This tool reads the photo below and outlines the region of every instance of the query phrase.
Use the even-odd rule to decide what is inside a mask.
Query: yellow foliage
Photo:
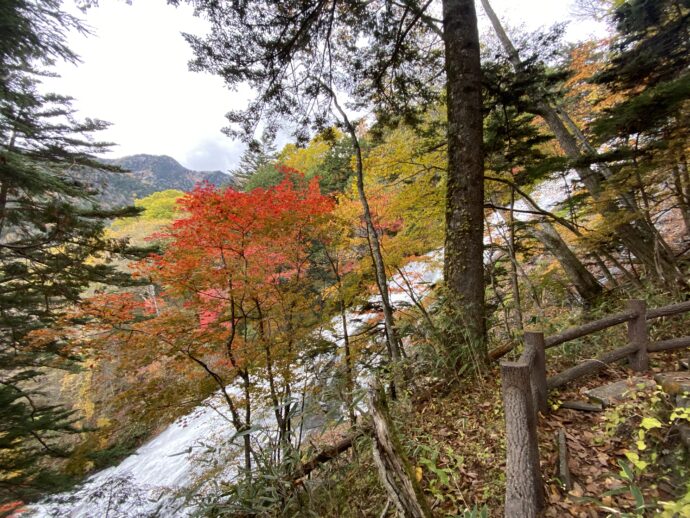
[[[387,240],[386,248],[387,256],[396,263],[406,257],[420,255],[441,246],[443,242],[445,214],[445,178],[446,158],[445,149],[424,152],[425,143],[412,129],[402,127],[392,131],[381,144],[372,149],[365,159],[365,187],[370,197],[384,200],[381,217],[390,219],[399,218],[403,221],[401,230]]]
[[[301,148],[292,143],[288,144],[283,148],[278,157],[278,163],[285,166],[295,169],[303,173],[308,177],[318,175],[318,170],[324,160],[332,145],[323,135],[316,135],[309,143],[306,147]],[[335,130],[334,137],[339,138],[342,136],[340,131]]]

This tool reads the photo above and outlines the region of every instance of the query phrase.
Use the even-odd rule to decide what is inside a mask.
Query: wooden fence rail
[[[690,312],[690,301],[647,310],[645,300],[629,300],[625,311],[565,331],[547,338],[541,333],[524,333],[525,349],[518,362],[501,362],[502,386],[506,425],[507,451],[505,517],[536,517],[544,507],[544,488],[540,469],[537,433],[538,412],[548,413],[548,391],[598,371],[610,364],[627,358],[630,366],[635,372],[643,372],[649,369],[649,353],[690,347],[690,336],[671,339],[650,343],[647,321],[655,319]],[[624,346],[602,354],[595,359],[586,360],[547,379],[545,350],[550,348],[626,322],[628,343]]]

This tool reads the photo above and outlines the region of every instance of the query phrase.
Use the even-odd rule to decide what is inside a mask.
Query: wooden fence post
[[[501,366],[503,395],[506,425],[506,482],[505,517],[536,518],[544,506],[544,495],[539,460],[537,429],[537,416],[533,404],[530,383],[530,366],[524,363],[504,362]]]
[[[548,395],[545,360],[545,342],[543,333],[526,332],[524,337],[525,341],[525,349],[527,356],[534,358],[530,370],[530,378],[534,409],[545,414],[548,412]]]
[[[646,318],[646,302],[643,300],[629,300],[627,304],[628,309],[636,312],[636,317],[628,322],[627,326],[628,330],[628,340],[631,345],[635,345],[637,348],[636,352],[632,353],[628,358],[630,366],[634,371],[641,372],[647,371],[649,367],[648,344],[649,342]]]

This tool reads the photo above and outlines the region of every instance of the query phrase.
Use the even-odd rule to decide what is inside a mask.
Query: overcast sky
[[[225,113],[233,108],[243,107],[248,98],[247,92],[234,93],[226,89],[221,79],[207,74],[189,72],[186,66],[192,54],[180,32],[203,34],[207,27],[204,21],[194,17],[189,6],[169,7],[164,0],[134,0],[130,6],[122,0],[101,0],[98,8],[91,9],[83,16],[94,34],[88,37],[74,34],[69,44],[81,57],[82,63],[77,66],[62,64],[57,68],[61,77],[50,82],[52,90],[76,97],[76,106],[82,115],[110,121],[113,125],[100,137],[118,144],[108,156],[115,157],[139,153],[170,155],[189,168],[199,170],[228,170],[237,162],[244,146],[231,140],[219,131],[226,125]],[[570,19],[571,0],[492,0],[493,9],[510,25],[534,29]],[[572,22],[567,37],[572,40],[586,39],[597,27],[589,23]],[[486,27],[487,22],[479,7],[481,27]]]

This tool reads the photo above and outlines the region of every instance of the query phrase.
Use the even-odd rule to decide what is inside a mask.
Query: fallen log
[[[367,425],[358,427],[353,430],[345,437],[336,443],[331,445],[326,446],[308,460],[302,463],[292,475],[292,480],[297,481],[308,475],[322,464],[334,459],[344,452],[350,449],[357,440],[362,437],[371,433],[371,426]]]
[[[517,344],[516,342],[510,342],[505,345],[495,348],[488,352],[488,354],[490,361],[496,361],[504,356],[516,348]]]
[[[380,479],[398,513],[401,518],[432,518],[433,515],[419,483],[415,478],[415,474],[402,448],[394,425],[389,413],[384,391],[376,381],[369,391],[370,412],[373,424],[373,433],[372,450],[374,462],[378,468]]]
[[[603,411],[603,405],[599,404],[592,404],[587,402],[581,401],[566,401],[560,404],[560,408],[575,410],[579,411],[594,412],[599,412]]]

